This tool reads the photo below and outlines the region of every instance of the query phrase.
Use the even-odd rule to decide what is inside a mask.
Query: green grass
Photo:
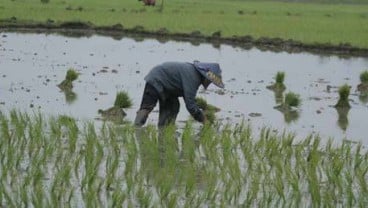
[[[368,202],[368,153],[362,145],[344,141],[338,144],[330,140],[323,145],[321,138],[310,136],[304,139],[297,139],[294,135],[273,133],[272,129],[262,129],[257,137],[253,136],[251,128],[245,124],[234,126],[205,126],[198,130],[189,121],[179,135],[174,125],[159,130],[152,126],[136,129],[128,124],[124,126],[103,124],[98,130],[93,123],[77,123],[72,117],[64,116],[46,118],[40,114],[30,115],[13,111],[5,115],[0,113],[0,155],[0,207],[88,207],[92,206],[105,207],[249,207],[257,206],[266,207],[327,207],[331,206],[346,207],[365,207]]]
[[[368,40],[366,35],[368,31],[368,4],[336,4],[331,0],[327,3],[322,4],[314,3],[304,3],[268,1],[215,0],[175,0],[165,1],[163,12],[159,11],[161,1],[157,1],[158,7],[144,7],[141,2],[133,0],[129,1],[113,0],[108,1],[90,0],[71,1],[53,0],[45,4],[37,0],[0,1],[0,19],[8,19],[15,16],[19,21],[28,21],[45,22],[49,19],[55,21],[88,21],[100,26],[108,26],[120,23],[126,28],[132,28],[139,25],[150,31],[156,31],[161,28],[165,28],[171,32],[190,33],[194,31],[199,31],[203,34],[210,35],[217,31],[221,31],[221,35],[226,37],[250,35],[255,38],[264,37],[278,37],[286,40],[291,39],[308,43],[329,43],[333,44],[348,43],[358,47],[368,48]]]

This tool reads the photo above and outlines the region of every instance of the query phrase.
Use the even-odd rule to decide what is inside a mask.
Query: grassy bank
[[[229,127],[195,129],[189,122],[178,136],[173,126],[161,131],[151,126],[141,129],[135,129],[131,126],[104,125],[97,130],[92,123],[77,124],[73,118],[63,116],[47,118],[41,115],[29,115],[14,111],[7,115],[0,114],[0,153],[1,157],[0,172],[0,207],[9,207],[170,207],[232,207],[236,206],[255,207],[366,207],[368,203],[368,154],[361,145],[345,142],[341,144],[333,144],[332,140],[323,146],[320,139],[309,137],[298,142],[293,135],[277,135],[264,128],[259,137],[254,138],[250,128],[245,125]]]
[[[202,34],[209,35],[219,31],[223,37],[242,36],[249,35],[255,38],[265,37],[274,38],[291,39],[305,43],[329,43],[333,44],[348,43],[357,47],[368,48],[368,4],[331,4],[276,2],[264,2],[221,0],[203,0],[199,1],[189,0],[166,0],[162,11],[160,11],[160,0],[156,7],[144,7],[141,2],[113,0],[108,1],[90,0],[71,1],[53,0],[43,5],[40,0],[17,0],[13,1],[0,1],[0,19],[7,19],[15,17],[17,22],[28,21],[42,22],[53,21],[57,22],[66,21],[75,21],[90,22],[98,26],[108,26],[120,23],[126,28],[132,28],[138,25],[142,26],[149,31],[156,31],[163,27],[173,33],[189,33],[199,30]]]

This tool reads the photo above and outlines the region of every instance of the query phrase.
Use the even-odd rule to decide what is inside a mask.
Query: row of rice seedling
[[[362,145],[345,142],[336,145],[331,140],[323,145],[320,138],[311,136],[301,140],[290,134],[277,134],[265,127],[256,138],[247,124],[220,126],[216,124],[197,127],[189,121],[183,129],[177,130],[174,125],[161,130],[153,126],[138,128],[128,125],[104,124],[97,129],[93,123],[77,123],[72,117],[62,116],[48,118],[40,114],[32,115],[13,111],[8,114],[0,114],[0,207],[89,207],[93,206],[112,207],[148,207],[255,206],[269,207],[330,206],[364,207],[368,205],[368,154]]]

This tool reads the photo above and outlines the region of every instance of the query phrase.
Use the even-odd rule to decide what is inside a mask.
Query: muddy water
[[[4,112],[14,109],[30,112],[44,112],[50,115],[64,114],[71,115],[83,121],[99,118],[98,109],[107,109],[113,105],[116,93],[121,90],[126,90],[131,96],[134,104],[132,108],[127,110],[126,121],[132,121],[139,105],[144,85],[143,78],[150,68],[164,61],[191,61],[196,60],[219,63],[223,69],[223,77],[226,87],[225,92],[219,92],[215,86],[210,86],[207,91],[200,90],[198,94],[222,109],[217,115],[222,122],[236,123],[243,120],[248,121],[256,129],[267,127],[281,131],[296,132],[301,138],[312,133],[327,138],[333,137],[337,141],[347,139],[368,145],[368,105],[355,90],[359,82],[359,74],[364,70],[368,70],[368,58],[340,58],[336,56],[322,56],[305,53],[291,54],[284,52],[273,52],[238,48],[227,45],[214,46],[210,44],[193,45],[187,42],[168,41],[163,43],[153,39],[136,40],[131,38],[124,38],[117,40],[107,37],[96,36],[77,38],[43,34],[0,33],[0,110]],[[286,73],[285,84],[288,90],[300,94],[303,102],[297,114],[291,117],[273,109],[276,105],[275,93],[265,88],[271,84],[278,70]],[[352,86],[351,103],[352,107],[348,113],[344,115],[332,107],[337,101],[337,87],[346,83]],[[80,72],[79,79],[75,81],[72,95],[65,95],[57,86],[64,78],[68,68],[73,68]],[[182,101],[181,109],[177,122],[188,120],[189,116]],[[155,111],[150,117],[148,123],[157,123],[158,115]]]

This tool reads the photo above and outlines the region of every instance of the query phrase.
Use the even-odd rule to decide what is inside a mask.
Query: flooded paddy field
[[[166,61],[180,61],[191,62],[196,59],[205,62],[218,62],[222,68],[225,90],[220,90],[211,84],[207,91],[200,89],[197,94],[222,110],[216,114],[221,123],[239,123],[243,120],[249,122],[255,131],[267,126],[278,132],[286,131],[296,133],[301,139],[310,134],[317,134],[324,138],[333,138],[337,141],[347,140],[360,141],[366,146],[368,142],[367,136],[368,100],[361,97],[356,90],[361,72],[368,69],[368,58],[344,57],[299,53],[293,54],[282,52],[262,51],[258,49],[245,49],[224,44],[214,45],[206,43],[194,44],[188,42],[166,41],[159,41],[155,39],[127,38],[116,39],[96,35],[88,37],[67,37],[55,34],[28,34],[5,32],[0,34],[0,110],[5,112],[14,109],[29,112],[42,112],[52,115],[66,114],[83,121],[95,120],[101,123],[98,109],[106,109],[112,106],[117,92],[123,90],[128,92],[133,102],[133,107],[126,110],[126,121],[132,121],[139,106],[144,86],[144,77],[152,67]],[[277,71],[285,72],[286,93],[290,91],[299,94],[303,104],[293,116],[286,115],[273,108],[277,105],[274,92],[265,88],[273,82]],[[340,113],[333,107],[338,101],[338,87],[344,84],[351,85],[350,103],[352,107],[348,112]],[[57,86],[64,78],[69,67],[77,70],[80,74],[78,79],[74,82],[73,95],[66,95]],[[179,124],[190,118],[182,101],[177,123]],[[158,112],[150,114],[148,123],[157,124]]]
[[[368,159],[366,134],[367,102],[355,90],[361,72],[367,69],[367,59],[320,56],[306,53],[293,54],[237,48],[227,45],[195,44],[171,41],[161,42],[154,39],[113,38],[98,36],[76,38],[50,34],[1,33],[0,50],[0,153],[0,207],[145,207],[333,207],[368,207]],[[133,106],[126,110],[126,121],[131,122],[139,105],[144,85],[143,78],[152,66],[165,61],[191,61],[196,60],[219,62],[223,69],[225,90],[221,91],[213,86],[206,91],[200,90],[198,95],[222,110],[216,114],[221,125],[199,127],[197,122],[186,122],[190,117],[183,105],[177,122],[179,129],[174,126],[158,131],[154,126],[157,122],[158,112],[151,114],[148,127],[134,128],[130,125],[117,125],[102,122],[97,110],[107,109],[113,105],[117,92],[126,91],[131,97]],[[303,103],[296,113],[285,115],[274,108],[279,98],[267,86],[274,82],[274,77],[279,70],[285,72],[286,92],[291,91],[300,95]],[[345,84],[351,85],[350,111],[339,112],[333,107],[338,99],[337,87]],[[58,88],[71,67],[79,73],[74,82],[72,92],[65,93]],[[321,137],[306,137],[312,133]],[[296,133],[297,137],[282,132]]]

